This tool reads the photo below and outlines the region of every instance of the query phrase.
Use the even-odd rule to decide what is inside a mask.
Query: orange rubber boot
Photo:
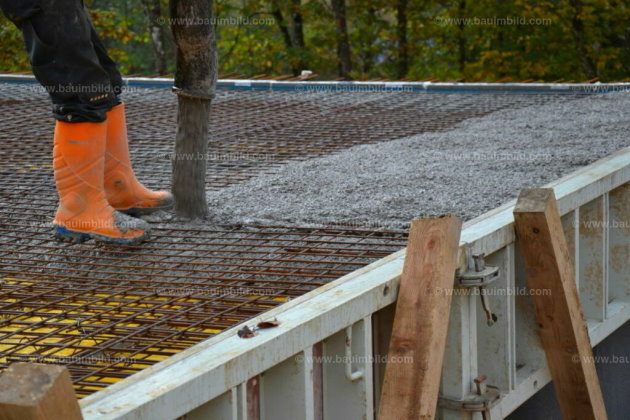
[[[108,201],[116,209],[126,214],[135,215],[149,214],[157,210],[169,209],[173,204],[173,197],[171,193],[164,191],[152,191],[143,186],[137,179],[132,168],[129,152],[124,103],[115,107],[107,113],[108,128],[107,133],[107,144],[105,158],[105,190]]]
[[[55,131],[53,158],[54,173],[59,199],[59,206],[53,223],[55,236],[59,239],[80,242],[91,238],[102,242],[118,244],[135,244],[149,238],[149,225],[145,222],[115,211],[108,202],[104,190],[104,158],[106,138],[107,122],[101,123],[84,122],[80,123],[69,123],[57,121]]]

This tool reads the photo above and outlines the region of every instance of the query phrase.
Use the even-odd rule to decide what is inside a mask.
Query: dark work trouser
[[[56,119],[68,122],[103,121],[107,118],[105,113],[118,103],[118,99],[122,86],[122,78],[113,60],[109,57],[103,44],[97,35],[82,0],[0,0],[0,9],[22,31],[26,48],[35,78],[45,87],[53,103],[53,113]]]

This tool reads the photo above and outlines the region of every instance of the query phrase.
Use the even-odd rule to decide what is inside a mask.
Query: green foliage
[[[28,71],[29,67],[29,61],[24,49],[21,33],[18,28],[9,21],[0,13],[0,38],[2,41],[0,49],[0,71],[19,72]]]
[[[102,40],[108,48],[109,55],[118,63],[120,70],[123,74],[139,74],[151,72],[151,55],[150,38],[147,19],[141,2],[136,0],[113,1],[109,0],[92,0],[87,2],[93,23]]]
[[[285,50],[281,34],[277,29],[275,22],[267,7],[259,1],[245,0],[239,7],[233,2],[218,2],[215,6],[218,54],[220,66],[223,73],[227,72],[246,75],[263,74],[271,74],[279,71],[286,73],[290,71],[288,66],[289,52]]]
[[[356,62],[354,76],[359,79],[371,77],[387,77],[395,72],[393,65],[396,60],[397,40],[394,30],[395,26],[394,8],[391,1],[377,0],[356,0],[347,4],[350,21],[350,42]]]
[[[409,65],[405,78],[418,80],[431,78],[474,81],[567,80],[582,81],[595,75],[604,81],[629,79],[630,75],[630,4],[625,0],[515,0],[511,2],[456,0],[409,1],[406,10]],[[305,67],[324,78],[334,79],[338,76],[337,35],[330,0],[216,0],[218,50],[221,74],[266,75],[274,76],[287,74]],[[164,18],[160,25],[165,41],[165,55],[168,72],[174,72],[174,49],[167,23],[168,0],[91,0],[88,4],[96,27],[114,58],[125,74],[155,74],[156,59],[152,41],[148,5],[158,1]],[[397,0],[346,0],[346,15],[352,60],[352,77],[356,79],[385,78],[395,79],[398,72],[400,34],[397,28]],[[4,18],[0,18],[0,71],[28,71],[28,63],[18,30]],[[296,44],[293,31],[296,16],[302,18],[304,45]]]

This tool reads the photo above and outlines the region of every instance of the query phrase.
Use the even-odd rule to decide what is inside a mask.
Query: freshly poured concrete
[[[465,219],[471,219],[517,196],[522,188],[541,186],[630,144],[630,94],[624,92],[567,100],[557,103],[496,112],[483,117],[464,121],[450,131],[420,135],[378,144],[357,146],[337,154],[301,162],[288,163],[274,174],[257,177],[241,184],[208,194],[212,223],[256,225],[305,225],[324,226],[347,225],[377,229],[405,229],[412,218],[421,216],[454,213]]]

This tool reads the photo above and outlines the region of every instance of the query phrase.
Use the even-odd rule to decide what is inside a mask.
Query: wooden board
[[[13,363],[0,378],[0,420],[79,420],[83,419],[67,368],[62,366],[25,363]]]
[[[524,257],[527,271],[528,284],[534,304],[540,335],[564,419],[607,419],[606,412],[593,358],[592,347],[590,343],[586,324],[579,300],[575,282],[574,271],[562,227],[553,189],[529,189],[521,192],[514,211],[515,224],[518,241]]]
[[[453,288],[462,220],[452,215],[441,218],[413,220],[411,226],[394,321],[379,409],[378,420],[421,419],[431,419],[435,416],[450,310],[451,294],[443,291]]]

